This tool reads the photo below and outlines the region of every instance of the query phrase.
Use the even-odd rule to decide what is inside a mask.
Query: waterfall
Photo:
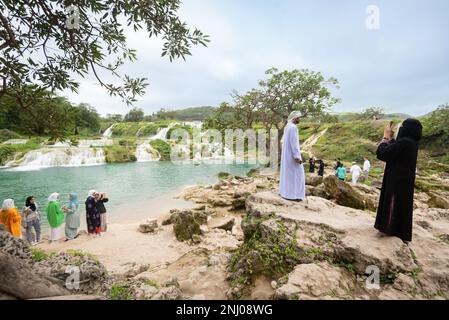
[[[149,143],[145,142],[137,146],[135,155],[137,160],[137,162],[145,162],[158,161],[160,160],[160,156],[157,150],[153,149]]]
[[[105,164],[105,157],[104,150],[102,149],[72,147],[70,148],[47,148],[31,151],[25,154],[25,156],[18,160],[13,160],[6,164],[7,167],[11,167],[15,170],[20,171],[37,170],[43,168],[63,166],[61,167],[65,167],[88,166]]]
[[[150,140],[158,140],[158,139],[166,141],[167,139],[167,134],[170,129],[179,124],[177,123],[170,123],[167,127],[163,128],[160,128],[157,133],[157,134],[151,137]]]
[[[105,138],[110,138],[112,135],[112,131],[115,125],[114,123],[113,125],[112,125],[104,131],[103,136]]]

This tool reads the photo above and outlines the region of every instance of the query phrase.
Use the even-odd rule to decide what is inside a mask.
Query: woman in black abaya
[[[377,152],[377,158],[386,163],[381,192],[375,225],[375,228],[383,234],[390,236],[396,236],[400,238],[404,241],[412,241],[413,206],[414,188],[416,168],[419,144],[422,134],[422,125],[418,120],[412,119],[406,119],[400,128],[396,139],[393,138],[394,133],[391,124],[386,126],[384,133],[384,138],[378,147]]]

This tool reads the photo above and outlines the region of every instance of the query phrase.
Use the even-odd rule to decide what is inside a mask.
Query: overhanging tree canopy
[[[137,58],[135,50],[128,48],[124,31],[125,25],[137,30],[146,30],[149,37],[157,36],[163,38],[162,56],[168,56],[170,60],[189,56],[192,45],[206,45],[209,40],[199,29],[190,29],[179,17],[177,13],[181,0],[4,0],[0,0],[0,97],[4,95],[19,96],[24,86],[37,85],[36,90],[62,90],[69,89],[76,92],[80,85],[73,76],[77,75],[84,77],[91,72],[95,75],[99,82],[111,95],[121,97],[128,105],[136,101],[136,96],[142,95],[147,85],[147,78],[133,78],[119,73],[119,68],[127,60],[133,61]],[[105,81],[101,75],[105,70],[117,78],[119,84]]]

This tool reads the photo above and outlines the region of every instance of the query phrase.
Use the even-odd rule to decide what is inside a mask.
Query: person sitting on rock
[[[294,111],[289,115],[287,123],[284,129],[284,134],[282,140],[282,151],[280,171],[280,196],[288,200],[297,201],[302,201],[306,198],[305,185],[305,173],[300,149],[298,131],[297,125],[302,114],[298,111]]]
[[[15,206],[13,199],[6,199],[3,203],[2,209],[0,211],[0,224],[4,224],[9,232],[14,236],[20,239],[22,235],[21,232],[21,217],[18,210]]]
[[[394,138],[393,123],[387,124],[384,131],[384,137],[377,149],[377,158],[386,163],[376,219],[375,228],[380,232],[379,236],[396,236],[406,242],[413,240],[412,239],[413,209],[415,177],[419,145],[419,142],[422,136],[422,125],[418,120],[412,119],[408,119],[404,121],[399,129],[396,140]]]

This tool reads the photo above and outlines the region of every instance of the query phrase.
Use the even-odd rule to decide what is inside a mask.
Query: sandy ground
[[[177,241],[173,234],[172,226],[161,226],[162,219],[167,216],[170,209],[177,208],[190,208],[195,205],[183,200],[175,199],[172,195],[145,202],[141,201],[137,204],[126,207],[125,211],[130,212],[128,218],[120,217],[114,217],[114,211],[108,213],[108,231],[100,237],[87,235],[85,224],[85,214],[81,214],[81,221],[80,236],[76,239],[68,242],[62,241],[50,244],[46,241],[36,247],[48,252],[60,252],[70,249],[79,250],[93,254],[104,264],[108,271],[114,274],[121,273],[133,266],[133,264],[155,266],[173,262],[192,248],[188,245]],[[140,221],[148,218],[157,218],[161,229],[155,234],[143,234],[137,231]],[[125,210],[120,208],[115,210]]]

